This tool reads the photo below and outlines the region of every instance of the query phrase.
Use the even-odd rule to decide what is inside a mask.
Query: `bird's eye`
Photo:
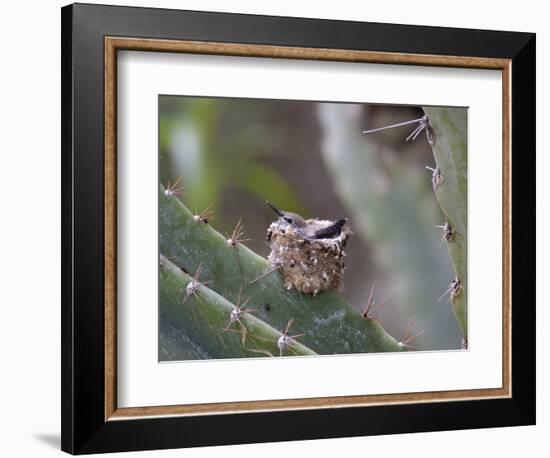
[[[292,224],[293,222],[292,218],[286,217],[284,218],[287,223]]]

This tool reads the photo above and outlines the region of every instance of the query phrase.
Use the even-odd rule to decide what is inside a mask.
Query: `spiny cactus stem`
[[[452,230],[452,243],[447,243],[447,248],[452,261],[455,273],[455,279],[449,286],[443,296],[450,295],[449,301],[452,305],[458,323],[464,336],[468,339],[467,318],[467,188],[468,175],[467,132],[467,113],[465,109],[441,107],[423,107],[424,111],[428,117],[436,138],[432,148],[436,169],[432,169],[432,182],[434,191],[443,213]]]
[[[380,352],[402,350],[395,339],[388,335],[378,322],[363,319],[360,313],[333,291],[315,297],[284,288],[282,276],[271,273],[279,268],[241,244],[231,247],[227,243],[227,237],[219,233],[210,224],[197,224],[192,214],[179,199],[169,199],[164,192],[164,188],[159,186],[160,220],[160,250],[176,255],[175,262],[179,265],[185,265],[187,271],[193,272],[201,262],[209,278],[214,278],[215,293],[206,286],[199,291],[202,300],[208,302],[208,307],[200,307],[201,330],[194,326],[190,314],[181,308],[181,298],[177,297],[177,277],[187,275],[167,260],[161,270],[161,293],[164,303],[160,305],[164,317],[189,333],[190,338],[200,344],[214,357],[237,357],[243,354],[243,346],[235,347],[235,342],[224,331],[241,287],[251,292],[262,307],[258,306],[255,314],[241,314],[241,320],[248,330],[266,337],[276,331],[277,337],[261,347],[275,354],[279,352],[276,342],[281,334],[277,330],[286,325],[290,317],[307,334],[303,338],[305,348],[298,342],[291,346],[300,353],[316,350],[325,354]],[[244,277],[239,270],[233,250],[238,250]],[[227,349],[219,346],[219,336],[213,332],[223,335]],[[258,322],[271,326],[270,332]],[[254,284],[249,285],[250,279],[255,279]]]
[[[248,356],[252,353],[261,354],[265,356],[274,356],[278,351],[277,341],[282,334],[264,321],[250,313],[252,310],[247,307],[249,299],[234,304],[207,287],[201,284],[200,291],[192,298],[201,302],[201,308],[195,307],[196,303],[190,303],[188,308],[182,308],[180,299],[181,287],[185,290],[193,281],[198,282],[198,275],[192,277],[164,257],[161,269],[161,295],[164,306],[162,312],[163,318],[169,320],[194,342],[198,344],[213,357],[241,357]],[[237,306],[243,313],[239,315],[238,328],[224,330],[224,326]],[[317,353],[297,342],[294,349],[298,355],[313,355]],[[236,332],[240,335],[240,339],[235,339],[229,335]],[[200,310],[200,315],[194,312]]]

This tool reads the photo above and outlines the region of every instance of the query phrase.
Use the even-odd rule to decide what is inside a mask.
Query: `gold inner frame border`
[[[397,404],[457,401],[512,397],[511,347],[512,343],[511,328],[511,163],[511,84],[512,64],[510,59],[398,53],[357,50],[332,49],[173,40],[115,37],[104,37],[104,205],[105,227],[104,237],[105,349],[104,411],[106,421],[127,420],[148,417],[204,415],[351,407]],[[408,65],[444,67],[490,69],[502,71],[502,184],[503,218],[502,270],[503,280],[502,298],[503,316],[502,339],[502,384],[501,388],[363,395],[275,400],[117,408],[117,368],[116,259],[117,234],[116,219],[117,198],[116,163],[117,50],[253,57]]]

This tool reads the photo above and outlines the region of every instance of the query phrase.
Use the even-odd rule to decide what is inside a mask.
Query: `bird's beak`
[[[266,203],[279,217],[283,217],[284,215],[281,210],[280,210],[274,206],[268,201],[266,201]]]

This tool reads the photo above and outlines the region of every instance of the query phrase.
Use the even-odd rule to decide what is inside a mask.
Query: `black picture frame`
[[[278,17],[79,4],[62,7],[62,324],[62,450],[76,454],[356,436],[535,424],[535,207],[535,34],[526,33]],[[512,393],[511,398],[383,405],[322,409],[110,420],[105,420],[104,224],[104,40],[105,36],[184,40],[437,55],[511,59],[512,225],[512,328],[513,342],[511,355]]]

